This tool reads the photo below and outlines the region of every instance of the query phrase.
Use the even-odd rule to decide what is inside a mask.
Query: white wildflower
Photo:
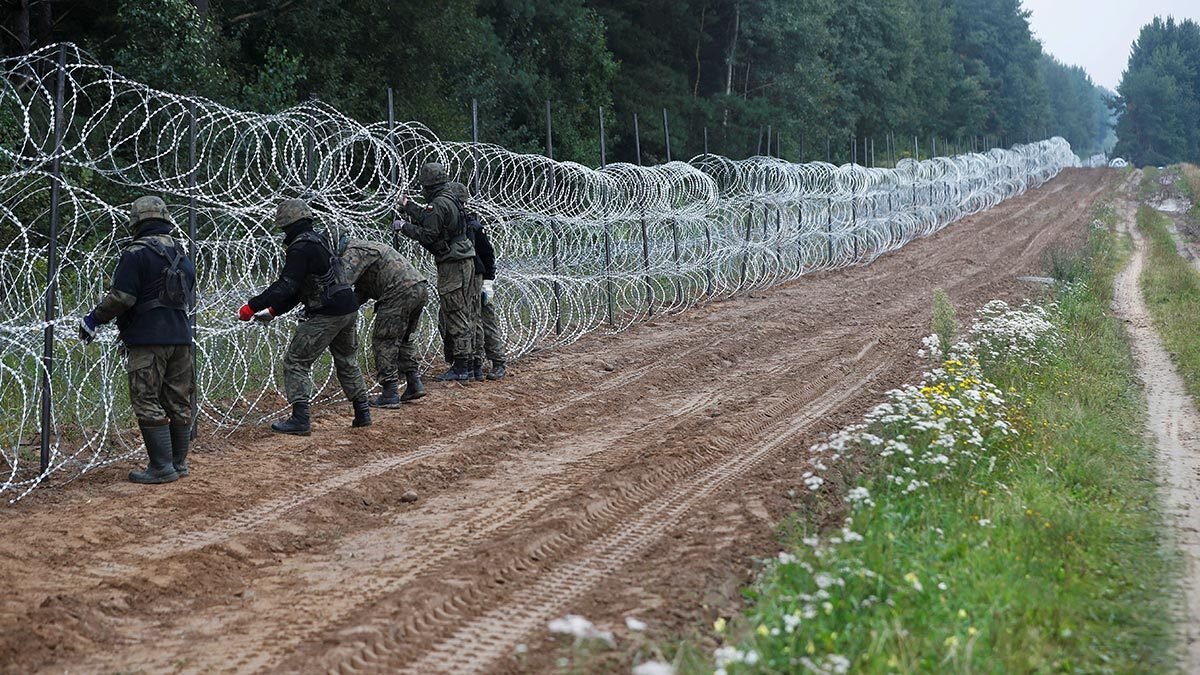
[[[674,667],[670,664],[656,661],[647,661],[634,667],[632,671],[632,675],[675,675],[676,671]]]

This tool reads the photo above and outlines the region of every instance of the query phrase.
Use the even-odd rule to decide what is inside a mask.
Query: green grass
[[[1070,262],[1058,261],[1073,282],[1059,287],[1051,315],[1063,340],[1037,368],[1002,360],[985,360],[984,377],[1007,392],[1004,416],[1019,433],[1014,436],[989,435],[978,459],[954,465],[926,488],[907,494],[885,479],[887,461],[866,451],[866,469],[847,483],[867,487],[875,503],[852,509],[845,526],[864,538],[825,548],[821,557],[802,538],[818,533],[824,542],[842,530],[816,532],[801,515],[784,536],[784,548],[794,553],[799,564],[772,565],[747,593],[752,604],[744,614],[715,629],[726,644],[755,651],[757,662],[727,665],[728,672],[803,672],[805,659],[830,666],[829,654],[844,656],[851,672],[1169,672],[1175,669],[1174,630],[1168,603],[1173,591],[1174,560],[1164,545],[1152,453],[1141,440],[1143,402],[1133,383],[1133,367],[1122,324],[1109,313],[1113,277],[1127,254],[1128,243],[1099,227],[1091,233],[1087,250]],[[788,632],[784,619],[807,605],[812,611]],[[684,673],[708,670],[687,665],[694,646],[680,651]],[[816,580],[823,573],[835,581],[820,597]],[[1100,209],[1096,218],[1112,226],[1113,210]]]
[[[1149,239],[1149,255],[1140,280],[1144,296],[1158,331],[1193,397],[1200,402],[1200,273],[1178,254],[1175,243],[1168,229],[1169,217],[1147,206],[1141,206],[1137,216],[1138,226]]]

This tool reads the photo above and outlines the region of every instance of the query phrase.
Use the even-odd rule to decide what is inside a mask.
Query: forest
[[[447,141],[470,138],[470,100],[479,100],[480,140],[527,152],[545,152],[547,101],[552,109],[555,158],[596,165],[600,162],[598,111],[604,109],[608,161],[656,163],[667,159],[662,110],[668,111],[671,157],[682,160],[706,150],[733,157],[771,153],[792,161],[849,161],[854,147],[859,162],[869,162],[864,138],[880,160],[890,137],[905,154],[953,151],[1064,136],[1081,157],[1102,150],[1110,133],[1109,93],[1094,85],[1082,69],[1062,64],[1043,51],[1018,0],[448,0],[438,3],[395,0],[7,0],[3,36],[4,55],[18,55],[58,41],[73,41],[122,74],[171,92],[194,92],[234,108],[273,112],[315,96],[363,122],[385,118],[388,87],[394,88],[396,119],[421,121]],[[633,114],[640,115],[640,158],[635,153]]]
[[[1182,162],[1200,162],[1200,38],[1200,25],[1191,20],[1179,20],[1158,18],[1143,28],[1132,49],[1128,66],[1118,89],[1120,96],[1118,102],[1120,115],[1117,131],[1120,141],[1115,151],[1139,165],[1164,165]]]

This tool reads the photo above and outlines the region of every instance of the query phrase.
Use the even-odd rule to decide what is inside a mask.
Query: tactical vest
[[[195,305],[195,296],[194,281],[188,279],[187,274],[181,264],[187,259],[182,247],[171,238],[173,254],[162,243],[152,236],[134,241],[129,248],[144,247],[163,259],[167,265],[161,269],[158,277],[149,283],[147,290],[150,298],[135,305],[133,312],[137,314],[160,308],[189,312]]]
[[[299,298],[307,311],[316,311],[330,303],[337,294],[352,288],[352,279],[342,256],[346,243],[343,237],[335,248],[327,233],[309,230],[300,234],[289,244],[289,248],[301,242],[306,242],[320,247],[328,256],[328,268],[323,274],[307,274],[300,284]]]
[[[444,238],[436,241],[432,245],[424,247],[438,260],[442,260],[454,254],[456,259],[466,259],[468,250],[472,247],[467,231],[463,204],[452,195],[443,193],[434,200],[444,197],[453,205],[454,219],[450,227],[446,228]]]

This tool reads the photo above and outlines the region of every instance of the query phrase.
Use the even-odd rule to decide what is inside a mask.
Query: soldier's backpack
[[[194,284],[181,263],[187,258],[182,246],[177,243],[173,248],[173,255],[159,242],[152,238],[139,242],[167,262],[166,266],[162,268],[159,278],[152,282],[153,298],[135,306],[134,311],[139,313],[158,308],[164,308],[189,311],[195,306]]]
[[[475,251],[474,266],[476,274],[484,274],[486,266],[480,255],[478,240],[479,234],[484,230],[484,225],[478,213],[451,195],[451,200],[455,205],[460,215],[461,231],[471,243]]]
[[[353,284],[352,271],[344,255],[350,239],[343,234],[334,241],[330,233],[310,230],[298,235],[291,245],[303,241],[315,244],[322,248],[328,256],[328,267],[325,273],[313,276],[316,286],[317,298],[305,298],[306,304],[314,301],[308,309],[317,309],[332,301],[333,297],[341,291],[351,289]]]

